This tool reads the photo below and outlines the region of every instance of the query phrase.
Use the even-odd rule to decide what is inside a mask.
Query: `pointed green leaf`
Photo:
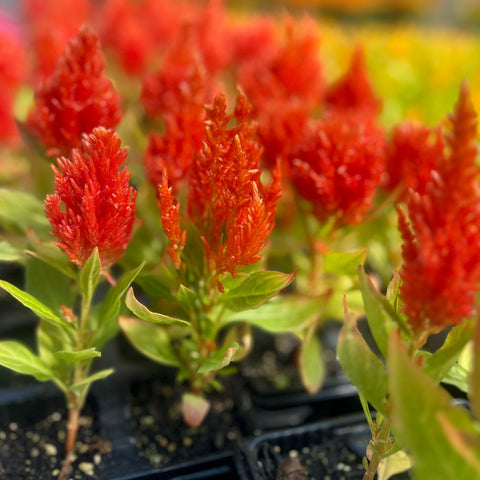
[[[110,288],[105,299],[102,303],[98,314],[92,318],[91,327],[94,332],[92,343],[100,350],[107,341],[118,333],[118,316],[120,313],[125,293],[142,269],[143,263],[140,266],[128,272],[124,273],[114,286]]]
[[[226,324],[238,321],[243,321],[272,333],[293,332],[297,332],[303,329],[313,321],[315,321],[322,312],[324,304],[324,300],[315,298],[314,299],[297,296],[278,296],[258,308],[258,309],[232,313],[227,312],[222,319],[223,323]]]
[[[68,329],[72,329],[72,325],[68,323],[63,319],[57,315],[45,305],[29,294],[19,289],[13,285],[5,281],[0,281],[0,288],[2,288],[41,318],[56,325],[62,326]]]
[[[356,387],[360,394],[370,402],[377,411],[384,413],[384,402],[387,395],[388,380],[386,371],[384,365],[379,359],[371,350],[358,330],[355,316],[345,308],[345,321],[339,335],[337,347],[337,354],[340,365],[351,382]]]
[[[82,293],[86,302],[90,303],[96,288],[100,279],[101,271],[101,263],[97,246],[92,252],[90,256],[85,263],[80,273],[80,285]]]
[[[149,310],[135,298],[132,287],[131,287],[126,296],[126,304],[130,311],[139,318],[146,321],[153,323],[162,325],[166,325],[186,327],[190,328],[190,324],[187,321],[158,313],[152,312]]]
[[[70,363],[74,364],[80,361],[91,359],[97,357],[101,357],[101,353],[94,348],[90,348],[82,350],[74,351],[70,351],[64,350],[55,352],[55,357],[61,360],[64,360]]]
[[[358,265],[364,264],[368,249],[362,249],[354,252],[329,252],[324,255],[324,271],[337,274],[337,275],[356,276],[358,272]]]
[[[137,318],[123,316],[119,318],[119,324],[121,329],[128,339],[134,346],[138,350],[147,357],[161,364],[176,367],[180,366],[180,361],[174,349],[173,349],[171,340],[166,327],[146,322]]]
[[[71,391],[78,395],[82,395],[89,386],[94,382],[105,378],[109,376],[114,373],[114,369],[110,368],[111,369],[105,369],[98,372],[75,383],[70,387],[70,391]]]
[[[54,376],[53,373],[43,361],[29,349],[20,343],[15,341],[2,341],[0,344],[0,365],[6,367],[19,373],[31,375],[40,381],[47,381],[52,380]]]
[[[184,310],[186,313],[190,313],[191,311],[195,309],[195,306],[198,301],[197,295],[190,289],[185,286],[186,285],[181,284],[178,290],[176,300]]]
[[[202,362],[198,370],[198,373],[203,374],[214,371],[218,371],[226,366],[230,363],[239,347],[238,343],[234,342],[231,344],[223,347],[217,350],[210,356]]]
[[[472,360],[472,368],[469,380],[470,401],[472,410],[478,420],[480,417],[480,320],[476,318],[473,336],[473,344],[471,362]]]
[[[413,461],[413,478],[420,480],[443,479],[480,479],[480,470],[472,466],[468,459],[471,453],[466,446],[457,442],[464,434],[475,433],[470,414],[463,407],[454,405],[450,396],[443,388],[439,386],[410,358],[400,338],[392,332],[389,344],[388,366],[389,370],[389,388],[394,434],[411,454]],[[478,460],[480,452],[476,451]]]
[[[409,334],[408,329],[400,316],[395,311],[391,304],[388,301],[375,287],[365,273],[363,267],[359,267],[359,275],[360,287],[364,303],[367,320],[373,336],[382,354],[386,357],[388,342],[388,332],[399,327],[407,334]]]
[[[326,372],[326,367],[323,359],[321,342],[317,335],[314,334],[301,343],[299,355],[299,370],[302,383],[305,389],[310,393],[316,393],[321,387],[325,378]]]
[[[464,367],[457,363],[458,364],[454,364],[447,374],[442,378],[442,383],[455,386],[456,387],[467,394],[469,393],[469,372]]]
[[[428,357],[424,365],[424,370],[434,381],[439,382],[446,376],[459,357],[468,341],[472,338],[473,328],[473,321],[467,321],[462,324],[453,328],[449,333],[443,345],[434,353]]]
[[[259,307],[276,294],[291,283],[295,277],[295,273],[291,274],[286,274],[279,272],[265,271],[263,272],[255,272],[250,275],[237,287],[227,291],[220,297],[220,301],[229,309],[236,312],[248,309],[253,309]]]

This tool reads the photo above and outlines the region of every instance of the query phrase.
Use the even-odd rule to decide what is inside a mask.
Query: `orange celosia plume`
[[[57,239],[57,244],[70,258],[72,262],[81,267],[90,256],[94,248],[98,248],[101,264],[104,271],[121,257],[130,240],[135,214],[136,191],[129,184],[130,175],[126,168],[119,171],[127,156],[126,149],[121,149],[119,136],[113,131],[98,127],[90,134],[82,136],[80,148],[72,150],[71,159],[60,157],[58,161],[58,167],[53,167],[55,175],[55,194],[47,196],[45,203],[47,216],[53,228],[53,234]]]
[[[476,116],[469,94],[468,84],[463,83],[455,110],[451,117],[452,130],[446,139],[448,149],[440,159],[424,194],[411,191],[407,201],[407,212],[399,211],[399,227],[403,240],[402,250],[403,262],[400,273],[402,279],[401,296],[410,326],[416,332],[432,333],[445,327],[457,324],[472,314],[480,280],[480,194],[478,181],[479,169],[476,163],[477,150],[476,143]]]
[[[27,124],[37,135],[50,156],[68,155],[71,149],[80,145],[82,134],[89,133],[96,127],[115,128],[121,119],[120,99],[111,82],[104,74],[104,60],[97,37],[91,29],[85,26],[80,29],[78,36],[70,42],[63,56],[59,61],[53,74],[35,91],[35,105],[27,120]]]

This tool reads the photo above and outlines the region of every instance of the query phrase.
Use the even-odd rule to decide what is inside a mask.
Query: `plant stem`
[[[390,433],[390,422],[386,417],[382,423],[382,424],[378,434],[376,438],[372,439],[373,447],[373,453],[367,469],[362,480],[373,480],[379,465],[385,453],[390,447],[389,437]]]
[[[75,445],[76,440],[79,426],[80,407],[77,396],[73,397],[74,399],[74,404],[69,407],[66,438],[65,447],[65,451],[67,455],[72,451]]]

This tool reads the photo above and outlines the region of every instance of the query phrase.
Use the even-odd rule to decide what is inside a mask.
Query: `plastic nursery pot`
[[[244,444],[237,455],[238,472],[243,480],[284,480],[292,478],[299,480],[323,479],[336,480],[361,480],[365,472],[361,462],[370,438],[370,431],[362,413],[331,420],[326,420],[299,427],[266,433]],[[396,480],[407,480],[411,478],[407,472],[390,477]]]
[[[313,395],[305,391],[300,379],[296,358],[298,341],[294,336],[287,334],[272,336],[257,330],[255,332],[255,345],[253,351],[241,364],[241,372],[245,379],[250,392],[252,403],[252,420],[257,428],[266,430],[291,427],[314,421],[361,411],[361,407],[356,390],[342,371],[336,359],[336,343],[340,325],[336,322],[328,322],[320,334],[326,371],[325,381],[321,389]]]

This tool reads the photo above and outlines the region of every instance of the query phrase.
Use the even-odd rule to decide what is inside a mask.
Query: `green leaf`
[[[395,453],[381,460],[377,470],[378,480],[387,480],[393,476],[400,473],[404,472],[410,469],[412,465],[411,459],[404,450],[400,450]]]
[[[56,377],[65,383],[71,382],[71,378],[73,371],[73,365],[59,359],[55,355],[55,351],[68,350],[73,350],[74,346],[72,337],[63,328],[45,321],[41,319],[37,332],[37,339],[39,355],[43,362],[48,365]]]
[[[0,344],[0,365],[6,367],[19,373],[31,375],[40,381],[48,381],[54,378],[53,372],[50,369],[42,360],[29,349],[20,343],[15,341],[2,341]]]
[[[54,267],[35,257],[28,257],[25,267],[25,291],[44,304],[54,312],[59,312],[62,305],[69,306],[75,305],[78,291],[76,289],[70,278]]]
[[[239,286],[227,291],[220,297],[220,301],[229,309],[235,312],[256,308],[260,306],[292,282],[296,274],[286,274],[279,272],[267,271],[251,273]]]
[[[202,362],[198,370],[198,374],[203,374],[214,371],[217,371],[225,367],[230,363],[239,347],[238,343],[234,342],[231,344],[223,347],[217,350],[211,355],[206,359]]]
[[[473,335],[473,344],[471,360],[471,366],[472,368],[469,380],[470,401],[472,410],[478,420],[480,417],[480,321],[477,317],[475,324]]]
[[[376,410],[383,414],[385,411],[384,404],[387,394],[388,380],[386,371],[384,365],[379,359],[371,350],[360,333],[357,328],[355,316],[345,308],[345,321],[339,335],[337,347],[337,354],[340,365],[351,382],[356,387],[360,394],[370,402]]]
[[[356,276],[358,272],[358,266],[364,264],[368,249],[365,248],[354,252],[329,252],[324,255],[324,271],[341,275],[352,276]]]
[[[464,347],[472,337],[473,329],[473,321],[467,321],[462,324],[453,328],[449,333],[443,345],[434,353],[427,358],[423,368],[426,373],[436,382],[441,382],[455,363],[462,352]]]
[[[143,263],[140,266],[128,272],[124,273],[114,286],[110,288],[104,301],[102,302],[99,313],[94,318],[92,322],[92,330],[94,330],[94,335],[91,343],[100,350],[106,342],[118,333],[118,316],[123,303],[123,298],[125,293],[142,269]]]
[[[24,260],[25,256],[25,252],[22,250],[16,248],[8,242],[4,241],[0,241],[0,261],[5,262],[20,262]]]
[[[377,345],[384,356],[387,354],[388,338],[388,332],[399,327],[409,336],[409,332],[401,317],[397,314],[392,306],[388,301],[375,287],[365,273],[363,267],[359,267],[359,273],[360,289],[361,289],[366,315],[369,326]]]
[[[64,327],[68,329],[73,329],[72,325],[68,323],[63,319],[57,315],[45,305],[29,294],[19,289],[13,285],[5,281],[0,281],[0,288],[2,288],[41,318],[53,324]]]
[[[166,325],[186,327],[190,328],[190,323],[184,320],[153,312],[149,310],[135,298],[132,287],[126,294],[126,304],[130,311],[139,318],[146,321],[153,323],[162,325]]]
[[[186,266],[186,274],[188,278],[187,284],[191,283],[195,284],[202,280],[205,275],[205,250],[201,236],[197,228],[193,222],[184,217],[180,219],[180,225],[182,230],[186,230],[186,242],[181,257]]]
[[[299,368],[301,380],[304,387],[309,393],[314,393],[321,389],[326,373],[326,368],[324,360],[323,360],[321,343],[317,335],[311,334],[301,345],[299,355]]]
[[[195,306],[198,301],[197,295],[190,289],[185,286],[186,285],[181,284],[178,290],[176,300],[188,315],[195,309]]]
[[[134,346],[138,350],[147,357],[161,364],[176,367],[180,366],[180,361],[174,349],[173,349],[171,340],[166,327],[146,322],[137,318],[123,316],[119,318],[119,324],[121,329],[128,339]]]
[[[238,321],[243,321],[260,328],[271,333],[293,332],[297,332],[302,330],[313,321],[315,321],[322,312],[324,304],[324,299],[314,298],[314,299],[291,295],[293,296],[279,296],[274,298],[257,309],[240,312],[231,313],[227,312],[222,319],[223,323],[226,324]]]
[[[87,349],[75,351],[71,351],[63,350],[55,352],[55,357],[61,360],[64,360],[70,363],[74,364],[81,361],[97,357],[101,357],[101,353],[94,348]]]
[[[410,358],[400,338],[392,332],[389,344],[388,368],[390,373],[389,391],[394,432],[406,449],[411,453],[413,461],[413,477],[418,480],[445,479],[480,479],[480,469],[471,464],[472,448],[476,448],[473,457],[480,458],[479,448],[458,441],[467,434],[476,434],[470,414],[462,407],[453,405],[452,398],[443,388],[439,386]]]
[[[99,248],[95,247],[90,256],[85,263],[80,273],[80,285],[82,293],[86,302],[90,304],[92,298],[96,288],[100,279],[101,271],[101,263],[99,255],[98,249]]]
[[[25,192],[16,191],[4,188],[0,188],[0,223],[8,229],[12,227],[17,230],[24,233],[30,228],[40,233],[48,234],[51,227],[45,215],[43,202],[32,195]]]
[[[114,369],[110,368],[111,369],[106,369],[102,370],[79,381],[70,386],[69,390],[78,395],[83,395],[93,382],[103,379],[109,376],[114,373]]]
[[[446,375],[442,378],[442,383],[455,386],[462,391],[468,394],[469,392],[469,372],[464,367],[459,364],[454,364]]]

